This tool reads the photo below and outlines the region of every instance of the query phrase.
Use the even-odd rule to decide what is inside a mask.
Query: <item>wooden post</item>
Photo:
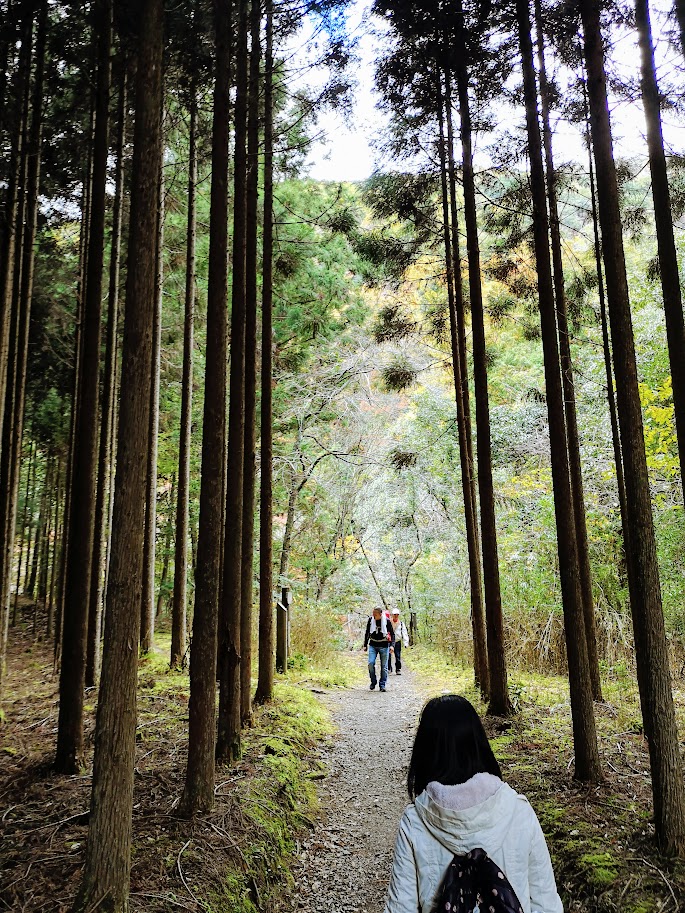
[[[291,602],[291,595],[289,587],[282,587],[281,592],[281,598],[276,602],[277,622],[276,668],[278,672],[283,673],[287,670],[290,636],[290,626],[289,609]]]

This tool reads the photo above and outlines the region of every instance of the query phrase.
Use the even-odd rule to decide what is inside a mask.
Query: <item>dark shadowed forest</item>
[[[568,911],[676,913],[685,909],[685,0],[444,0],[354,3],[351,0],[0,0],[0,909],[118,913],[185,909],[207,913],[319,910],[310,870],[325,848],[313,828],[330,817],[327,780],[335,763],[361,799],[362,817],[368,774],[354,785],[354,763],[366,750],[358,732],[346,732],[360,689],[369,689],[358,651],[373,606],[399,610],[409,630],[406,679],[391,682],[386,720],[403,687],[403,733],[397,745],[388,739],[387,758],[402,805],[388,812],[393,834],[405,797],[410,735],[418,708],[431,694],[466,693],[481,716],[507,780],[523,791],[537,812],[551,852],[560,895]],[[377,165],[365,180],[313,176],[334,123],[350,122],[364,88],[358,76],[372,70],[377,116],[367,127]],[[378,913],[377,901],[363,901],[365,857],[350,863],[340,897],[360,899],[334,909]],[[354,859],[354,837],[343,820],[331,846]]]

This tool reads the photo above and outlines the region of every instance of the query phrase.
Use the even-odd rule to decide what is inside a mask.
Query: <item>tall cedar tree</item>
[[[541,0],[534,0],[540,96],[546,175],[555,304],[558,323],[558,332],[572,497],[583,613],[585,625],[589,669],[594,700],[602,701],[602,694],[598,655],[593,591],[581,461],[580,440],[577,421],[574,376],[563,269],[562,246],[550,122],[550,89],[547,79],[544,51],[544,38]]]
[[[464,411],[463,390],[456,312],[458,307],[463,307],[463,300],[455,301],[463,296],[461,280],[455,277],[460,268],[459,260],[453,249],[455,234],[450,211],[451,196],[448,186],[448,171],[446,147],[444,102],[442,89],[439,78],[436,83],[438,101],[439,147],[443,228],[450,327],[451,353],[459,440],[461,471],[471,575],[471,604],[474,627],[474,673],[477,686],[482,687],[484,651],[479,655],[479,644],[475,625],[479,606],[481,611],[480,620],[484,635],[482,605],[474,604],[474,596],[482,597],[480,582],[480,559],[476,552],[476,569],[471,560],[474,545],[473,534],[475,527],[474,501],[468,462],[468,446],[466,442],[466,428]],[[484,636],[480,647],[485,648]],[[487,681],[484,690],[487,694]]]
[[[216,676],[218,607],[223,517],[223,482],[225,443],[227,323],[226,301],[227,295],[228,197],[231,42],[232,31],[231,0],[214,0],[215,39],[215,79],[213,101],[212,155],[207,306],[207,340],[205,362],[205,390],[202,446],[200,503],[190,673],[188,760],[181,810],[188,816],[211,809],[214,801]]]
[[[93,158],[93,172],[83,325],[79,404],[74,446],[68,557],[66,569],[62,657],[60,676],[60,702],[55,767],[61,773],[76,773],[80,764],[83,747],[83,710],[92,562],[95,527],[96,486],[98,455],[99,386],[102,292],[105,222],[105,197],[107,177],[112,6],[110,0],[98,0],[93,9],[93,34],[97,49],[97,72]]]
[[[655,66],[649,5],[648,0],[635,0],[636,21],[641,55],[641,90],[647,130],[647,139],[657,239],[660,277],[663,299],[670,364],[676,428],[682,486],[685,470],[685,327],[678,261],[676,249],[660,109],[660,99]]]
[[[140,647],[142,654],[152,650],[154,642],[155,608],[154,590],[155,586],[157,513],[157,471],[159,427],[160,373],[164,267],[163,269],[164,243],[165,188],[163,160],[160,164],[156,266],[157,293],[153,339],[151,374],[149,444],[147,458],[147,475],[144,550],[144,577],[141,604],[141,624]],[[162,114],[162,128],[165,121]]]
[[[244,433],[244,458],[241,595],[241,719],[244,725],[251,717],[252,686],[251,682],[252,666],[253,565],[256,467],[255,463],[257,359],[258,214],[260,73],[261,51],[260,38],[261,16],[260,2],[253,0],[250,13],[250,62],[248,110],[247,158],[246,247],[245,402]]]
[[[85,865],[74,912],[98,908],[112,913],[128,911],[132,836],[132,816],[137,706],[137,681],[141,591],[143,583],[144,514],[149,423],[152,338],[156,300],[156,252],[158,217],[159,179],[162,151],[161,111],[164,13],[162,0],[143,0],[139,7],[134,141],[130,196],[129,251],[122,359],[122,384],[117,452],[117,466],[101,683],[96,722],[92,794]]]
[[[122,218],[124,190],[124,152],[127,102],[127,71],[126,62],[122,56],[117,118],[116,163],[115,188],[112,216],[112,233],[110,255],[105,357],[99,450],[93,555],[92,561],[87,644],[86,687],[94,686],[99,680],[104,570],[103,565],[107,531],[107,511],[110,488],[113,484],[113,469],[110,458],[114,413],[114,399],[116,386],[117,348],[119,317],[119,282]]]
[[[11,487],[12,461],[12,443],[15,421],[17,341],[19,321],[17,265],[21,262],[21,247],[25,217],[25,193],[28,144],[28,118],[31,86],[30,81],[33,28],[33,5],[26,0],[22,9],[21,45],[14,89],[15,116],[12,121],[14,131],[10,164],[10,183],[7,189],[5,235],[3,247],[3,281],[0,292],[3,296],[0,332],[0,388],[2,412],[0,446],[0,696],[2,692],[9,622],[10,582],[13,549],[9,539],[12,504]]]
[[[445,69],[445,107],[447,131],[447,152],[450,208],[452,268],[454,287],[454,308],[450,310],[450,331],[454,376],[459,378],[459,389],[455,388],[459,433],[460,458],[470,576],[471,618],[474,648],[474,667],[475,683],[486,700],[489,695],[489,676],[483,595],[482,571],[478,525],[476,480],[474,470],[470,400],[466,339],[466,317],[461,262],[457,200],[457,189],[452,108],[452,83],[449,68]]]
[[[5,422],[8,432],[9,452],[4,454],[5,439],[3,437],[3,463],[8,460],[8,487],[3,496],[4,513],[0,513],[2,523],[0,557],[2,562],[0,604],[2,639],[0,654],[0,667],[4,666],[9,614],[9,584],[13,554],[20,479],[30,320],[32,301],[40,179],[44,84],[48,6],[47,0],[41,0],[37,10],[35,65],[31,98],[31,120],[26,139],[26,153],[23,157],[25,181],[24,205],[19,207],[16,230],[22,232],[21,244],[17,248],[15,268],[13,305],[16,309],[16,332],[8,366],[8,385],[11,381],[12,391],[6,402],[12,411],[6,411]],[[23,120],[28,126],[28,109]],[[24,217],[23,225],[18,221],[21,213]],[[0,694],[2,686],[2,676],[0,672]],[[28,99],[28,78],[26,85]],[[13,369],[10,376],[10,364]]]
[[[186,651],[187,629],[187,589],[191,430],[192,426],[192,398],[196,261],[196,199],[197,177],[197,127],[198,115],[197,90],[191,75],[189,123],[189,146],[185,296],[181,410],[175,540],[174,581],[172,605],[171,668],[180,668]]]
[[[623,461],[618,424],[614,379],[613,361],[609,336],[605,288],[602,261],[593,154],[588,119],[587,124],[588,167],[590,186],[592,223],[593,221],[593,243],[598,289],[603,355],[607,385],[607,396],[612,434],[618,498],[622,529],[625,533],[628,529]]]
[[[465,18],[461,0],[456,0],[455,43],[453,47],[461,125],[463,184],[470,297],[472,320],[474,376],[479,490],[487,634],[489,677],[489,713],[506,717],[513,711],[508,692],[497,540],[492,464],[486,346],[475,189],[472,146],[472,128],[470,111]]]
[[[273,0],[266,0],[265,9],[264,122],[264,160],[262,282],[261,390],[260,485],[259,617],[258,651],[258,682],[255,700],[261,703],[271,700],[274,686],[274,650],[273,563],[273,388],[272,342],[273,324],[273,117],[274,95],[273,34]]]
[[[532,48],[529,0],[517,0],[518,33],[522,62],[533,213],[533,229],[544,363],[558,551],[569,675],[574,741],[576,778],[585,781],[596,781],[602,778],[595,723],[592,690],[588,660],[579,570],[565,422],[564,403],[555,311],[554,291],[549,248],[549,231],[542,149],[537,106],[537,92]]]
[[[246,236],[247,171],[248,58],[248,0],[239,0],[236,58],[235,141],[234,164],[234,212],[232,298],[230,364],[230,389],[223,580],[220,611],[222,634],[220,653],[220,689],[217,744],[217,760],[229,763],[240,756],[241,703],[240,686],[242,540],[245,414]]]
[[[599,0],[578,0],[584,34],[584,53],[588,76],[588,93],[598,190],[599,212],[616,380],[617,402],[626,489],[626,527],[624,531],[639,688],[645,732],[649,747],[657,840],[666,853],[682,855],[685,851],[685,806],[678,735],[674,711],[649,484],[623,241],[618,189],[607,95]]]

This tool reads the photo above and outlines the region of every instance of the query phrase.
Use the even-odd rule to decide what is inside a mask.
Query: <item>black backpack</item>
[[[449,866],[438,891],[433,913],[502,913],[523,913],[522,906],[506,876],[482,848],[477,848],[464,855],[455,855]]]

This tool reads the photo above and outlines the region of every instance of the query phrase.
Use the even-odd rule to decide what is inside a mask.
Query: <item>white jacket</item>
[[[465,784],[447,787],[432,782],[406,809],[400,822],[387,900],[384,913],[431,913],[439,886],[454,855],[466,853],[475,848],[483,848],[505,874],[518,897],[525,913],[563,913],[563,907],[557,891],[549,853],[540,824],[529,802],[509,786],[490,774],[479,773]],[[484,795],[488,797],[475,804],[469,802]]]
[[[395,635],[396,642],[400,641],[400,637],[404,647],[409,647],[409,638],[405,623],[401,618],[396,624],[391,620]]]

